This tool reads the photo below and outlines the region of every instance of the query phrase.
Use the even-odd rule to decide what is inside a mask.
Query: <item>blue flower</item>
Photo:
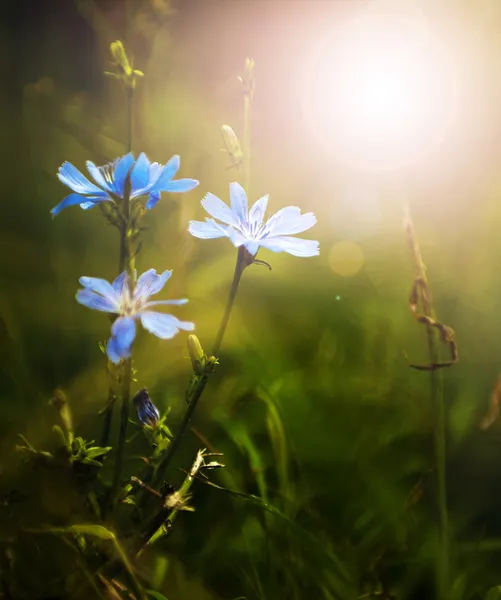
[[[129,153],[113,162],[100,167],[96,166],[93,162],[87,161],[86,166],[95,183],[90,182],[78,169],[68,162],[62,163],[57,175],[60,180],[73,191],[50,211],[53,217],[60,213],[66,207],[79,204],[82,209],[86,210],[102,202],[117,202],[123,198],[127,179],[130,173],[130,200],[147,196],[146,209],[150,209],[154,207],[160,198],[161,192],[186,192],[195,188],[200,183],[193,179],[184,179],[172,180],[180,167],[180,156],[174,155],[165,166],[155,163],[151,163],[143,152],[135,161],[133,154]]]
[[[264,222],[265,213],[268,200],[268,195],[260,197],[249,210],[245,191],[239,183],[234,182],[230,184],[231,208],[219,198],[212,193],[208,193],[200,203],[213,218],[206,218],[205,222],[195,221],[190,221],[188,230],[193,236],[204,239],[228,237],[235,247],[244,246],[253,257],[261,246],[275,252],[286,252],[295,256],[306,257],[314,256],[319,254],[319,245],[317,241],[295,238],[289,236],[309,230],[317,221],[313,213],[302,214],[298,207],[291,206],[283,208]],[[218,219],[222,224],[213,220]]]
[[[131,291],[129,278],[126,271],[119,275],[111,284],[103,279],[88,277],[81,277],[79,281],[84,288],[77,292],[76,297],[78,302],[89,308],[119,315],[112,325],[111,336],[108,341],[106,351],[110,360],[115,363],[131,356],[131,347],[136,335],[135,319],[140,319],[142,326],[161,339],[171,339],[181,330],[192,331],[195,327],[193,323],[181,321],[172,315],[149,310],[152,306],[167,305],[182,305],[188,303],[187,299],[175,300],[149,301],[150,297],[160,292],[173,272],[167,270],[158,276],[154,269],[150,269],[139,277],[133,291]]]
[[[143,425],[147,425],[154,428],[160,419],[160,415],[158,410],[151,400],[146,387],[138,392],[136,394],[133,398],[133,402],[136,407],[139,420]]]

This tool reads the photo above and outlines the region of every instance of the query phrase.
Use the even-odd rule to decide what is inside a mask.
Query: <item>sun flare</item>
[[[336,160],[349,166],[374,171],[392,169],[413,162],[441,142],[454,116],[455,97],[453,73],[443,48],[421,18],[367,11],[356,18],[344,22],[316,45],[306,67],[302,88],[304,114],[315,133],[336,156]]]

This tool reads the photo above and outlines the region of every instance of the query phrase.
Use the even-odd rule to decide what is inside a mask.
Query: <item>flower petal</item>
[[[259,240],[259,245],[275,252],[280,252],[284,251],[292,255],[302,257],[309,257],[319,255],[319,245],[318,241],[282,236],[267,238]]]
[[[119,363],[122,358],[119,352],[119,348],[118,346],[117,339],[113,337],[110,337],[107,343],[106,350],[107,355],[110,360],[115,364]]]
[[[129,280],[127,271],[123,271],[111,284],[113,289],[121,298],[124,294],[125,290],[128,290],[129,286]]]
[[[114,340],[114,352],[122,358],[129,358],[131,354],[131,347],[136,335],[136,327],[133,317],[120,317],[115,320],[112,326],[112,337]]]
[[[85,288],[90,290],[102,296],[107,299],[111,302],[114,303],[116,308],[118,309],[120,305],[120,298],[119,296],[111,284],[107,281],[103,279],[84,276],[79,279],[80,284]]]
[[[230,193],[231,207],[234,214],[240,222],[246,222],[248,218],[248,206],[246,193],[242,186],[237,182],[231,182],[230,185]]]
[[[181,179],[172,180],[166,184],[162,190],[163,192],[178,193],[189,192],[195,188],[199,185],[199,181],[194,179],[186,178]]]
[[[88,210],[98,205],[100,202],[91,201],[87,201],[80,204],[80,208],[83,210]],[[104,202],[107,199],[103,199]]]
[[[214,194],[208,192],[201,202],[202,207],[214,218],[231,225],[238,226],[238,221],[231,209],[226,203]]]
[[[114,169],[113,182],[113,187],[116,194],[122,197],[124,192],[124,184],[134,162],[134,157],[132,153],[129,153],[124,156],[116,161]]]
[[[175,300],[169,300],[155,301],[147,302],[144,306],[144,308],[160,305],[184,305],[188,303],[188,299],[179,299]]]
[[[134,191],[140,190],[146,187],[150,180],[150,162],[145,153],[141,153],[135,163],[131,173],[131,181],[132,195],[134,195]]]
[[[256,254],[259,248],[260,244],[260,242],[253,241],[249,241],[244,244],[245,247],[249,253],[253,256]]]
[[[249,215],[248,220],[250,225],[253,225],[257,227],[261,226],[264,218],[267,206],[269,195],[265,195],[257,200],[253,205],[249,211]]]
[[[66,161],[59,168],[57,175],[61,182],[66,185],[75,192],[84,195],[96,195],[96,197],[106,197],[107,194],[97,186],[89,181],[79,170],[70,163]]]
[[[235,229],[231,227],[228,227],[228,234],[233,244],[237,248],[250,241],[250,240],[241,233]]]
[[[138,278],[134,292],[134,299],[140,301],[146,302],[149,297],[161,291],[165,284],[172,275],[172,270],[167,270],[158,276],[155,269],[151,269],[143,273],[139,278]]]
[[[192,331],[195,327],[194,323],[181,321],[174,316],[169,314],[164,314],[152,311],[146,311],[141,314],[141,320],[143,327],[161,339],[172,339],[178,332],[181,329],[188,331]]]
[[[80,194],[73,193],[67,196],[57,205],[50,210],[50,212],[53,218],[59,214],[63,209],[69,206],[86,203],[88,199]]]
[[[159,192],[151,192],[147,201],[145,207],[147,210],[151,210],[157,204],[160,199],[161,195]]]
[[[92,161],[86,161],[86,166],[90,174],[98,185],[100,187],[109,192],[113,192],[113,189],[109,182],[105,179],[100,168],[95,165]]]
[[[265,229],[265,234],[272,236],[287,235],[291,235],[303,232],[314,226],[316,222],[316,217],[312,212],[301,215],[299,207],[290,206],[282,209],[270,218],[266,224]]]
[[[158,177],[153,182],[152,190],[159,192],[167,191],[165,187],[171,180],[178,171],[180,167],[180,159],[179,155],[174,155],[166,164],[162,169]]]
[[[79,290],[76,295],[76,300],[82,305],[92,309],[104,312],[113,313],[117,311],[117,307],[112,301],[107,298],[105,298],[88,289]]]
[[[193,220],[189,222],[188,232],[195,237],[203,239],[213,239],[223,237],[229,237],[228,231],[233,228],[221,226],[212,219],[206,219],[206,222],[195,221]]]

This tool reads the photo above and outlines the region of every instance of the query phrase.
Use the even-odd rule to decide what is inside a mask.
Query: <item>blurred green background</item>
[[[120,88],[101,73],[109,68],[109,43],[120,38],[144,74],[136,93],[133,150],[164,164],[174,153],[182,156],[180,176],[200,179],[200,187],[185,195],[166,195],[149,215],[138,270],[174,268],[167,297],[189,297],[189,305],[175,310],[178,317],[195,321],[201,343],[210,348],[222,314],[236,254],[227,240],[202,241],[188,235],[187,221],[204,217],[199,201],[208,190],[228,201],[228,183],[238,177],[222,151],[220,127],[225,122],[242,134],[242,100],[237,80],[247,55],[255,59],[256,88],[252,126],[252,200],[269,192],[271,212],[291,204],[315,213],[319,224],[302,236],[320,240],[321,256],[307,260],[264,251],[258,257],[271,263],[273,271],[255,266],[245,272],[220,358],[220,367],[208,387],[175,465],[187,468],[200,444],[224,452],[225,472],[212,476],[219,484],[259,496],[288,516],[289,522],[203,485],[194,487],[195,513],[182,513],[171,536],[143,556],[141,568],[169,599],[357,598],[375,592],[416,599],[433,598],[432,556],[435,542],[433,427],[428,374],[408,369],[404,352],[414,361],[426,361],[425,333],[409,312],[408,297],[414,273],[402,219],[401,197],[409,198],[440,320],[455,328],[461,361],[444,372],[448,423],[448,483],[451,527],[454,538],[453,579],[456,598],[484,598],[488,589],[501,583],[498,565],[501,552],[500,422],[483,432],[478,428],[501,368],[500,254],[501,74],[501,8],[496,0],[416,2],[456,63],[461,101],[458,116],[442,145],[411,166],[382,174],[341,167],[307,126],[296,89],[304,59],[328,28],[361,10],[368,3],[338,0],[109,0],[21,0],[3,3],[0,30],[2,145],[2,209],[0,221],[0,413],[2,490],[44,484],[15,454],[16,433],[24,433],[38,448],[52,446],[54,415],[47,402],[56,386],[62,386],[70,398],[78,431],[98,440],[101,424],[97,414],[107,399],[106,379],[97,342],[108,338],[107,316],[89,311],[73,301],[80,275],[115,278],[118,259],[118,237],[97,211],[66,210],[52,222],[48,211],[67,194],[55,174],[65,159],[83,170],[88,158],[101,165],[125,152],[125,106]],[[190,374],[185,335],[166,343],[142,332],[135,344],[136,388],[146,387],[158,408],[171,411],[170,426],[175,429],[185,408],[184,393]],[[41,493],[42,508],[4,509],[3,539],[26,522],[79,522],[64,494]],[[66,560],[62,546],[45,562],[42,547],[34,545],[26,597],[51,597],[51,572]],[[361,263],[349,252],[336,259],[339,242],[356,243]],[[173,471],[172,483],[180,482],[184,473]],[[131,458],[131,473],[141,463]]]

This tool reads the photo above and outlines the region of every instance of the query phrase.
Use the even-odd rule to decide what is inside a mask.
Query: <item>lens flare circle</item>
[[[346,166],[371,171],[391,170],[414,162],[434,148],[442,141],[455,116],[456,97],[454,74],[444,49],[423,21],[406,16],[368,12],[341,24],[317,44],[307,65],[302,83],[302,100],[304,115],[311,128],[336,160]]]
[[[351,277],[357,274],[362,268],[365,261],[365,257],[361,246],[355,242],[350,240],[343,240],[331,247],[328,259],[331,269],[338,275],[345,277]]]

